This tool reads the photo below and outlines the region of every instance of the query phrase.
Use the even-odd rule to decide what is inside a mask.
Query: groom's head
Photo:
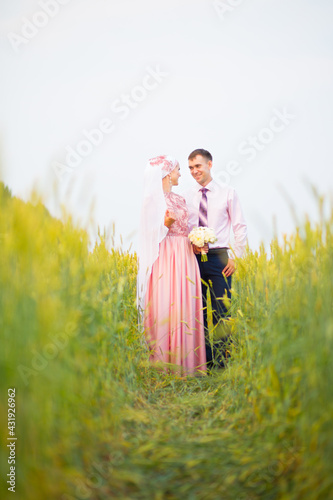
[[[204,187],[212,180],[211,172],[212,164],[213,159],[211,153],[204,149],[196,149],[188,157],[190,173],[197,182]]]

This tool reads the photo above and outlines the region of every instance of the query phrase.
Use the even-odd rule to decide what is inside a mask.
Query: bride
[[[170,156],[158,156],[148,161],[144,176],[144,194],[140,227],[138,291],[138,306],[142,316],[145,333],[149,345],[151,363],[175,365],[181,374],[193,374],[198,371],[206,371],[206,361],[200,275],[197,261],[188,238],[188,212],[184,198],[172,192],[172,187],[177,185],[180,175],[180,168],[177,160]]]

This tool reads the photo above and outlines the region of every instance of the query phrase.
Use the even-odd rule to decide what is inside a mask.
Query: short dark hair
[[[193,160],[196,156],[200,155],[207,159],[209,161],[213,161],[213,157],[212,157],[211,153],[204,149],[196,149],[189,155],[188,160]]]

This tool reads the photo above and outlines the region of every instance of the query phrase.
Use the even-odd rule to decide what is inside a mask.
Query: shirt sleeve
[[[194,202],[195,196],[195,191],[191,190],[187,190],[187,191],[181,193],[185,200],[188,212],[188,230],[191,231],[197,224],[196,220],[198,219],[198,213],[196,213]]]
[[[240,259],[243,255],[245,250],[247,239],[247,227],[238,196],[235,190],[232,190],[228,198],[228,211],[232,226],[234,234],[234,247],[230,252]]]

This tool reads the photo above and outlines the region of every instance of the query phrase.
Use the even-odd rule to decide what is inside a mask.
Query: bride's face
[[[181,175],[180,172],[180,167],[178,163],[175,168],[172,171],[170,175],[171,177],[172,184],[173,186],[178,185],[178,182]]]

